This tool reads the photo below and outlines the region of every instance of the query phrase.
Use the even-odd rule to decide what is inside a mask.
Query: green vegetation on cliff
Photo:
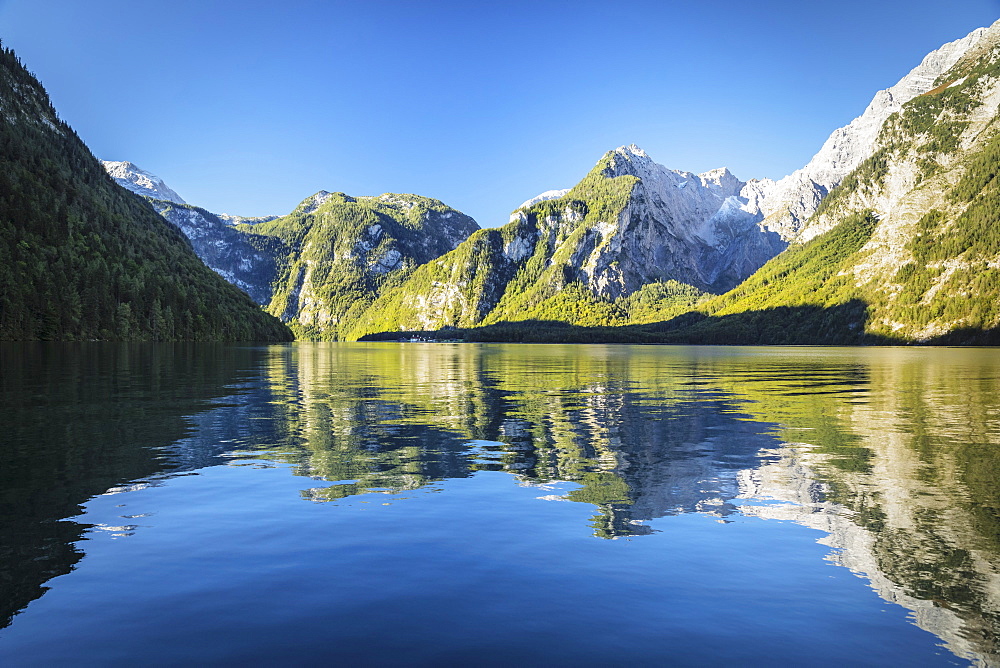
[[[553,319],[577,325],[614,325],[623,323],[622,312],[606,300],[600,299],[579,283],[583,276],[579,260],[584,253],[588,253],[604,241],[594,227],[602,223],[616,222],[627,205],[639,178],[632,176],[607,177],[609,156],[605,156],[585,178],[561,198],[539,202],[524,212],[529,224],[533,226],[538,239],[532,254],[521,266],[491,313],[484,320],[485,324],[532,319]]]
[[[356,338],[381,332],[463,327],[531,320],[556,320],[575,325],[615,325],[627,323],[628,309],[623,305],[598,298],[580,284],[582,276],[577,256],[603,242],[595,227],[603,221],[617,221],[638,179],[632,176],[607,177],[607,155],[579,184],[561,198],[542,201],[516,212],[507,226],[477,232],[451,252],[415,270],[406,281],[385,291],[358,319],[346,338]],[[648,300],[642,303],[641,309],[649,310]]]
[[[268,311],[288,323],[300,338],[335,340],[344,338],[345,332],[382,292],[403,282],[415,269],[448,251],[479,227],[474,220],[434,199],[413,195],[384,194],[378,197],[353,197],[340,193],[321,192],[306,200],[290,214],[272,221],[237,228],[245,231],[281,239],[290,250],[279,262],[279,269]]]

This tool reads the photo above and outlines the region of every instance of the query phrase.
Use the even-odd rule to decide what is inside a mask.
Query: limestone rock
[[[765,215],[767,228],[778,233],[786,240],[804,240],[814,237],[820,230],[808,229],[807,220],[816,210],[821,200],[851,172],[873,153],[876,138],[887,119],[909,101],[936,88],[940,76],[948,71],[963,57],[1000,29],[999,21],[989,28],[978,28],[965,37],[946,44],[926,56],[920,64],[893,86],[877,93],[862,115],[832,133],[819,151],[806,166],[783,178],[767,189],[760,205],[760,211]]]

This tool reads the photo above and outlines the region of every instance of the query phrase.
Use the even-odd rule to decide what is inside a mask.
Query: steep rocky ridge
[[[707,304],[707,312],[716,317],[780,307],[819,307],[819,318],[848,302],[860,305],[843,324],[857,332],[900,341],[927,341],[950,335],[955,342],[970,341],[1000,324],[1000,264],[1000,185],[995,176],[1000,158],[1000,28],[996,25],[980,34],[975,45],[949,69],[939,75],[930,91],[912,99],[887,119],[872,146],[872,153],[829,194],[806,225],[819,236],[792,246],[732,292]],[[801,331],[802,339],[818,332],[818,320]]]
[[[228,225],[233,226],[242,224],[247,225],[251,225],[264,222],[269,222],[278,218],[279,216],[272,215],[264,216],[242,216],[222,213],[220,214],[214,214],[219,220]]]
[[[756,183],[743,183],[724,167],[700,175],[668,169],[656,163],[637,146],[618,148],[609,155],[605,178],[632,176],[639,180],[617,222],[618,229],[609,230],[607,241],[584,261],[591,289],[600,296],[613,299],[634,292],[647,283],[672,279],[712,292],[720,292],[735,286],[783,248],[784,244],[777,235],[760,228],[760,217],[742,191],[755,192]]]
[[[157,212],[183,232],[202,261],[228,281],[248,294],[260,305],[268,305],[272,296],[272,285],[278,274],[278,268],[288,253],[288,249],[280,239],[243,230],[235,229],[215,215],[199,207],[160,200],[152,200],[151,204]]]
[[[823,198],[851,172],[874,153],[874,143],[883,125],[889,117],[901,110],[904,104],[941,84],[940,77],[968,53],[973,52],[983,43],[988,43],[998,28],[999,23],[990,28],[979,28],[965,37],[946,44],[926,56],[920,64],[893,86],[877,93],[862,115],[832,133],[820,150],[805,167],[792,173],[765,189],[760,209],[766,218],[766,226],[782,235],[785,240],[807,240],[824,231],[822,227],[807,224],[807,220],[815,212]]]
[[[137,194],[153,199],[162,200],[182,205],[186,203],[177,193],[167,186],[161,178],[139,168],[131,162],[123,161],[110,161],[102,160],[102,164],[110,176],[121,186]]]

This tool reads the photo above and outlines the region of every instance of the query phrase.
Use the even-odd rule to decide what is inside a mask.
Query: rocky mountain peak
[[[703,185],[719,196],[724,197],[737,196],[746,184],[733,175],[726,166],[708,171],[698,175]]]
[[[180,204],[187,204],[178,194],[166,185],[162,179],[149,172],[141,169],[131,162],[125,161],[101,161],[107,173],[121,186],[139,195]]]
[[[301,208],[301,213],[312,213],[329,200],[334,194],[324,190],[321,190],[307,198],[300,203],[298,208]]]
[[[656,172],[663,167],[656,163],[640,148],[634,144],[626,146],[621,146],[605,154],[605,176],[612,178],[627,175],[637,176],[641,179]]]
[[[710,194],[722,198],[738,195],[745,184],[724,167],[715,169],[697,175],[690,172],[669,169],[656,162],[642,149],[634,144],[627,146],[621,146],[607,153],[603,160],[605,164],[604,175],[609,178],[629,175],[638,177],[647,187],[653,186],[654,190],[660,190],[664,187],[671,187],[681,190],[690,187],[694,190],[707,189]]]
[[[745,184],[724,167],[700,174],[670,169],[656,162],[639,147],[631,145],[620,147],[607,153],[599,164],[604,166],[603,173],[605,177],[612,178],[629,175],[640,179],[632,198],[636,206],[641,202],[642,215],[678,238],[714,246],[720,241],[716,215],[723,210],[738,209],[745,203],[741,201],[727,202],[727,198],[738,197]],[[749,212],[743,217],[748,219],[758,216],[758,212]]]
[[[1000,34],[1000,21],[987,28],[976,29],[965,37],[946,44],[926,56],[922,62],[893,86],[877,93],[862,115],[832,133],[819,151],[806,166],[781,179],[770,188],[761,203],[767,226],[788,240],[812,237],[811,233],[802,231],[806,221],[826,194],[872,154],[879,131],[887,119],[909,101],[932,90],[939,85],[938,79],[964,57],[985,43],[995,40]]]
[[[758,181],[750,192],[756,203],[748,208],[748,199],[740,194],[747,185],[724,167],[700,174],[670,169],[654,161],[645,151],[634,145],[619,147],[605,154],[581,184],[591,183],[595,180],[634,177],[634,181],[618,181],[618,191],[627,194],[625,207],[617,213],[604,209],[608,199],[590,201],[590,185],[570,191],[570,196],[587,200],[586,210],[606,217],[587,221],[572,207],[555,216],[549,212],[545,220],[560,229],[571,229],[582,223],[586,231],[576,231],[582,241],[565,269],[599,297],[613,299],[630,294],[646,283],[673,279],[706,290],[724,290],[736,284],[784,247],[774,234],[758,228],[762,217],[756,204],[762,190]],[[530,205],[561,192],[552,191],[527,202],[511,216],[514,223],[531,215]],[[521,247],[534,248],[534,241],[529,238]]]

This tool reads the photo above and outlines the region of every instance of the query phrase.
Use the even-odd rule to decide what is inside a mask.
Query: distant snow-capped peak
[[[103,166],[109,175],[121,186],[137,194],[155,199],[164,200],[180,204],[187,204],[177,193],[167,186],[161,178],[139,168],[131,162],[125,161],[102,161]]]

